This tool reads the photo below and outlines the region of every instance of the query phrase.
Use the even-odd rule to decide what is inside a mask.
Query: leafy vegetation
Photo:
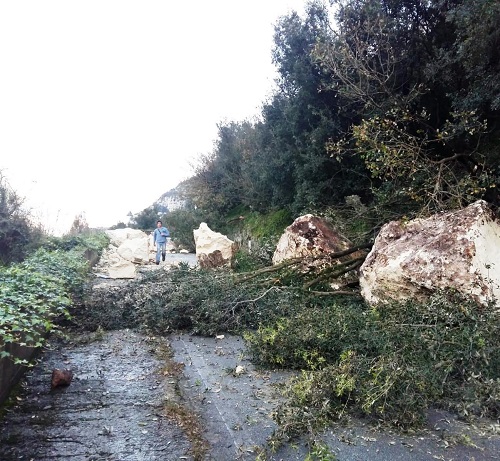
[[[375,230],[390,219],[423,215],[464,206],[480,198],[499,206],[499,88],[496,77],[499,73],[500,11],[496,1],[444,0],[334,0],[328,5],[319,1],[308,2],[303,17],[294,12],[279,19],[275,27],[273,59],[278,71],[277,86],[273,94],[263,105],[259,121],[232,121],[220,124],[213,151],[202,156],[192,177],[183,183],[182,193],[197,224],[203,220],[222,232],[226,216],[241,208],[264,214],[283,209],[292,216],[304,213],[329,213],[330,209],[358,212],[346,203],[349,197],[357,196],[369,215],[370,228]]]
[[[62,317],[69,318],[69,310],[74,300],[82,296],[83,289],[90,266],[88,261],[84,256],[86,250],[91,249],[99,252],[108,242],[107,238],[93,234],[86,239],[82,237],[68,237],[60,239],[50,239],[46,244],[46,248],[40,248],[23,262],[0,268],[0,345],[13,344],[37,348],[43,345],[49,332],[57,328],[56,320]],[[16,357],[11,357],[15,363],[28,363]],[[2,350],[1,357],[10,357],[9,351]]]
[[[410,301],[369,309],[358,304],[337,303],[303,311],[300,315],[282,319],[273,325],[261,326],[257,332],[247,334],[255,359],[264,365],[289,365],[303,370],[300,375],[292,379],[285,391],[289,399],[276,411],[276,419],[281,428],[276,434],[277,438],[297,435],[312,427],[316,429],[350,415],[364,416],[380,422],[403,428],[419,426],[424,422],[427,409],[432,405],[450,409],[465,417],[476,415],[498,418],[499,413],[498,398],[500,390],[500,364],[496,336],[498,332],[498,310],[492,306],[485,308],[451,293],[437,293],[426,304]]]
[[[300,297],[294,290],[288,291],[270,288],[263,291],[258,285],[249,284],[235,287],[232,273],[227,270],[195,270],[182,266],[166,273],[162,271],[151,271],[146,273],[138,280],[133,281],[125,286],[114,289],[93,290],[86,303],[79,313],[79,323],[84,327],[95,330],[99,327],[106,329],[113,329],[139,326],[144,327],[157,334],[167,334],[182,329],[186,329],[195,334],[211,336],[222,331],[241,332],[248,328],[257,328],[261,318],[271,317],[273,318],[285,315],[291,305],[300,305]]]
[[[4,345],[10,343],[31,347],[40,347],[44,342],[46,334],[53,329],[53,318],[61,314],[65,314],[71,302],[67,292],[55,278],[37,273],[33,273],[28,267],[13,267],[0,270],[0,344]],[[4,350],[0,353],[2,357],[10,357],[10,353]],[[15,363],[26,363],[14,357]]]

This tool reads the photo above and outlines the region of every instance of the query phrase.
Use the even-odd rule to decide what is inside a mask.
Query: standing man
[[[153,234],[153,242],[156,247],[156,264],[159,265],[160,263],[160,252],[163,260],[165,262],[166,250],[166,245],[167,239],[170,235],[170,234],[167,228],[163,226],[162,221],[158,219],[157,223],[157,227]]]

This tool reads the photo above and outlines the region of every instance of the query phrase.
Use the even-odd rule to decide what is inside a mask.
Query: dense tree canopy
[[[283,207],[295,213],[314,211],[344,204],[347,196],[356,195],[384,218],[384,210],[404,214],[426,213],[465,205],[481,197],[498,205],[499,166],[500,60],[500,3],[495,0],[332,0],[328,6],[319,1],[308,2],[304,18],[295,13],[282,17],[276,24],[273,58],[279,74],[274,95],[263,104],[259,122],[230,122],[219,126],[219,137],[213,151],[204,157],[188,187],[192,203],[200,210],[223,213],[241,205],[260,211]]]

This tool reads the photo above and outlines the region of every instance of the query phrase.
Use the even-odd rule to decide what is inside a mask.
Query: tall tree
[[[461,79],[458,73],[449,84],[437,77],[438,73],[435,69],[447,63],[456,69],[459,63],[449,58],[451,49],[459,50],[463,43],[457,22],[451,19],[466,5],[473,7],[470,1],[414,0],[337,0],[337,28],[333,31],[331,40],[318,45],[316,51],[318,59],[334,75],[331,85],[338,89],[346,105],[352,104],[359,112],[360,120],[353,123],[351,130],[343,142],[330,142],[332,154],[342,157],[349,150],[364,160],[372,175],[380,180],[380,188],[392,190],[391,199],[396,196],[412,201],[415,209],[425,208],[431,211],[465,204],[484,195],[495,183],[494,172],[478,148],[486,133],[485,111],[478,106],[459,111],[452,94],[457,84],[455,80],[468,87],[467,79]]]
[[[334,203],[342,202],[345,196],[354,193],[363,194],[366,189],[366,184],[360,163],[355,158],[340,164],[337,159],[330,156],[326,148],[327,140],[337,138],[347,128],[351,114],[345,115],[339,105],[338,92],[334,85],[324,86],[325,81],[331,82],[334,77],[329,69],[320,65],[315,58],[314,51],[318,43],[328,40],[331,27],[328,10],[322,2],[309,2],[304,19],[296,13],[281,18],[276,27],[275,38],[274,60],[279,73],[278,86],[279,90],[271,102],[263,109],[264,121],[274,136],[269,154],[278,157],[286,167],[286,181],[282,184],[289,192],[289,202],[295,212],[319,208]]]

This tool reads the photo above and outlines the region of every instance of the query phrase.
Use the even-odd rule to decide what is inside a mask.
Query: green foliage
[[[71,302],[67,292],[57,278],[34,272],[28,267],[17,266],[0,269],[0,344],[14,343],[25,346],[40,347],[44,342],[46,333],[54,328],[53,319],[61,314],[65,314]],[[3,351],[1,357],[10,356],[9,352]]]
[[[359,196],[354,195],[346,197],[346,201],[345,205],[333,206],[326,209],[321,213],[322,217],[328,221],[334,223],[334,227],[343,235],[356,245],[357,244],[373,241],[380,227],[387,222],[397,218],[404,208],[400,202],[399,211],[393,210],[389,210],[384,214],[378,209],[374,209],[371,203],[368,207],[361,202]]]
[[[357,105],[357,116],[344,138],[330,140],[328,144],[331,154],[340,161],[353,155],[364,161],[373,180],[373,189],[391,182],[394,193],[413,201],[413,211],[426,213],[464,206],[479,198],[498,200],[498,152],[495,160],[482,147],[497,129],[498,108],[494,102],[498,97],[498,86],[490,77],[498,72],[498,33],[492,25],[500,22],[500,11],[494,2],[477,3],[466,0],[454,2],[429,2],[418,0],[409,3],[396,0],[339,0],[337,14],[338,32],[328,40],[318,44],[315,51],[318,61],[337,78],[326,84],[338,89],[347,106]],[[390,203],[375,202],[381,209],[390,209]],[[374,194],[374,198],[394,200],[391,196]],[[460,79],[456,75],[468,75]]]
[[[252,213],[245,217],[245,226],[249,231],[250,234],[256,239],[279,237],[284,231],[286,227],[290,225],[293,221],[291,213],[285,209],[266,212],[268,213]]]
[[[500,110],[500,83],[497,77],[500,70],[500,61],[498,57],[498,51],[500,44],[500,6],[496,0],[485,0],[481,2],[468,0],[459,2],[453,7],[446,11],[446,22],[455,29],[455,41],[446,45],[441,51],[440,60],[431,67],[431,71],[436,73],[435,78],[442,78],[454,91],[449,92],[455,110],[468,111],[480,108],[488,113]],[[466,78],[457,79],[457,71]]]
[[[222,214],[241,203],[241,196],[243,192],[241,173],[242,166],[251,150],[247,145],[252,134],[253,128],[249,122],[236,123],[236,122],[218,125],[218,138],[212,153],[201,156],[194,176],[191,180],[186,193],[191,203],[198,209],[215,211]]]
[[[479,415],[499,417],[500,357],[497,338],[500,333],[499,311],[493,306],[479,306],[471,300],[450,292],[437,293],[424,303],[413,300],[370,308],[362,302],[347,298],[319,297],[303,289],[304,276],[285,268],[275,272],[257,272],[245,279],[228,270],[209,271],[189,268],[184,265],[174,270],[145,272],[141,279],[113,289],[93,290],[84,307],[78,311],[79,323],[90,329],[140,327],[159,335],[182,330],[209,336],[226,332],[244,334],[254,362],[263,367],[297,369],[302,372],[287,384],[283,393],[287,399],[276,411],[275,418],[278,425],[276,440],[323,427],[348,415],[360,415],[401,428],[421,425],[430,406],[439,406],[453,410],[464,416]]]
[[[482,307],[454,293],[437,293],[425,302],[410,301],[384,305],[370,309],[364,303],[347,298],[317,297],[298,288],[303,282],[302,277],[281,272],[272,275],[280,284],[270,281],[265,273],[235,284],[234,274],[226,270],[208,271],[180,267],[166,273],[155,271],[145,273],[141,280],[110,290],[94,290],[86,305],[79,312],[79,322],[91,329],[133,327],[138,325],[159,335],[182,330],[210,336],[224,332],[243,333],[254,361],[262,367],[299,369],[301,374],[291,379],[284,391],[287,401],[277,409],[275,416],[278,426],[276,440],[323,427],[349,414],[360,415],[402,428],[421,425],[426,411],[430,406],[441,406],[455,411],[464,416],[478,415],[498,417],[500,389],[500,356],[496,339],[500,333],[499,312],[494,306]]]
[[[266,266],[270,264],[271,258],[272,255],[265,251],[264,246],[263,248],[262,244],[250,251],[246,248],[241,248],[236,252],[233,263],[233,270],[237,273],[243,273],[252,271]]]
[[[235,333],[250,329],[255,329],[263,318],[275,318],[285,315],[291,306],[297,304],[299,297],[294,291],[286,292],[272,288],[264,289],[257,285],[250,284],[236,287],[233,282],[232,273],[226,270],[210,271],[180,267],[167,272],[153,271],[144,274],[141,280],[110,290],[95,290],[90,293],[84,307],[78,311],[79,323],[87,329],[96,330],[99,326],[106,329],[118,329],[139,325],[158,334],[166,334],[181,329],[186,329],[195,334],[212,335],[225,331]]]
[[[337,457],[335,455],[330,449],[327,444],[323,443],[319,441],[313,440],[312,446],[310,452],[307,456],[304,461],[337,461]]]
[[[219,135],[212,152],[201,158],[195,176],[188,184],[188,194],[191,201],[198,209],[209,210],[225,215],[232,209],[241,205],[262,213],[275,209],[288,209],[296,213],[322,207],[342,200],[345,195],[356,193],[363,194],[369,183],[359,173],[365,167],[357,159],[341,162],[330,156],[326,146],[328,139],[338,136],[349,127],[350,121],[340,113],[336,91],[323,84],[323,80],[329,78],[330,74],[316,62],[313,53],[316,43],[327,38],[329,27],[328,13],[317,1],[309,5],[304,20],[294,13],[281,19],[276,26],[273,58],[280,74],[279,87],[273,97],[263,105],[261,121],[255,123],[245,122],[230,122],[219,126]],[[359,172],[353,177],[351,169]]]
[[[252,357],[255,362],[268,367],[280,367],[302,369],[314,369],[321,368],[326,364],[337,360],[344,348],[358,335],[364,324],[363,316],[365,309],[364,304],[346,301],[342,303],[324,299],[315,300],[309,299],[309,305],[299,305],[290,309],[287,316],[279,319],[273,324],[268,323],[260,324],[256,331],[246,333],[245,337]]]
[[[103,232],[89,232],[84,234],[74,235],[66,235],[62,237],[48,237],[43,244],[42,247],[49,251],[55,251],[59,250],[63,251],[78,250],[85,250],[87,249],[96,251],[100,254],[104,248],[108,247],[109,241],[109,237]]]
[[[69,318],[69,309],[75,297],[82,295],[89,265],[84,256],[84,249],[101,250],[108,240],[101,235],[92,235],[85,238],[67,237],[60,239],[51,239],[46,243],[47,247],[41,248],[21,264],[0,268],[0,345],[11,343],[32,347],[39,347],[43,345],[48,333],[56,329],[56,321],[62,317]],[[3,349],[0,356],[9,358],[9,353]],[[15,357],[11,357],[17,363],[27,363]],[[62,250],[69,245],[72,249]]]
[[[75,250],[65,251],[57,250],[51,251],[41,248],[23,263],[22,266],[31,272],[54,278],[66,290],[75,294],[77,290],[81,290],[86,278],[88,271],[88,263],[82,256],[81,251]]]
[[[173,240],[180,248],[184,248],[191,252],[195,252],[195,246],[193,230],[197,229],[202,222],[206,222],[210,227],[217,224],[218,220],[214,213],[206,212],[199,209],[188,208],[184,209],[179,209],[168,213],[165,217],[163,222],[167,225]]]
[[[282,363],[302,366],[305,370],[301,375],[291,380],[285,392],[289,400],[276,412],[276,419],[282,429],[277,432],[277,437],[297,435],[311,425],[316,428],[341,418],[347,414],[364,415],[394,426],[405,428],[422,424],[425,419],[425,412],[432,404],[456,411],[463,416],[481,415],[497,418],[500,412],[497,398],[500,392],[500,357],[497,337],[500,331],[498,310],[494,306],[482,307],[453,293],[438,293],[427,302],[419,303],[413,300],[402,303],[394,303],[358,313],[353,312],[344,319],[350,322],[357,316],[357,322],[342,325],[343,320],[337,321],[329,334],[329,341],[324,340],[325,320],[318,320],[318,313],[313,311],[309,318],[288,319],[285,330],[282,322],[249,336],[256,358],[274,365],[277,358]],[[313,353],[316,360],[298,362],[295,350],[306,347],[310,357]],[[284,338],[292,327],[290,336],[314,337],[314,342],[293,343]],[[345,316],[346,306],[338,306],[331,309],[342,309]],[[341,318],[339,314],[329,314],[334,318]],[[328,360],[317,360],[328,356]]]
[[[481,198],[498,205],[500,180],[498,138],[499,93],[498,66],[500,8],[495,0],[486,0],[480,3],[470,0],[444,1],[358,0],[335,0],[330,8],[322,2],[309,2],[302,18],[296,12],[280,18],[275,27],[273,58],[279,74],[275,93],[263,105],[259,122],[227,122],[219,127],[219,137],[212,152],[202,158],[195,175],[187,184],[187,194],[198,209],[224,216],[232,209],[242,205],[262,214],[277,208],[289,210],[294,215],[344,206],[345,197],[357,195],[372,211],[373,222],[383,222],[387,216],[420,215],[463,206]]]
[[[146,231],[155,229],[157,220],[162,219],[162,214],[160,210],[156,204],[146,208],[140,212],[135,215],[131,216],[128,225],[129,227]]]

